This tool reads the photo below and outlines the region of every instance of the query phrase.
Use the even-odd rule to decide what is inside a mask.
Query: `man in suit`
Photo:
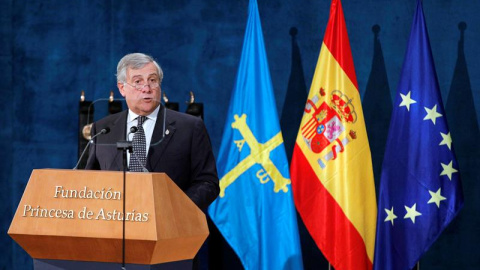
[[[103,129],[108,128],[110,132],[95,137],[89,153],[86,169],[91,169],[117,171],[123,170],[123,162],[122,151],[117,149],[116,142],[127,139],[133,141],[133,154],[128,153],[127,161],[131,171],[165,172],[190,198],[201,209],[205,208],[219,195],[219,182],[210,140],[203,122],[200,118],[166,109],[160,102],[163,71],[153,58],[147,55],[139,53],[125,55],[119,62],[117,68],[117,85],[120,92],[127,102],[128,110],[108,116],[94,123],[91,132],[92,136]],[[133,133],[129,130],[133,127],[137,127],[137,131]]]

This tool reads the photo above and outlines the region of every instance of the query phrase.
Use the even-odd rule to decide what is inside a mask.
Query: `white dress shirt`
[[[157,118],[160,106],[157,106],[157,107],[151,114],[146,116],[147,117],[142,126],[144,130],[145,134],[146,142],[146,154],[148,158],[149,146],[150,146],[153,132]],[[129,134],[130,130],[131,127],[135,126],[139,123],[137,119],[138,115],[129,109],[127,119],[127,123],[126,136],[128,135],[127,141],[132,141],[133,139],[134,133]],[[127,150],[127,160],[129,166],[130,157],[130,154]]]

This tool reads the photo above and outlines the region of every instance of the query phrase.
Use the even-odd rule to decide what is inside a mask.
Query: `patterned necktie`
[[[147,117],[143,116],[140,116],[136,119],[138,119],[138,124],[137,126],[138,130],[134,134],[132,142],[133,148],[133,153],[130,154],[130,171],[137,172],[142,172],[144,167],[146,166],[146,139],[144,130],[142,126]]]

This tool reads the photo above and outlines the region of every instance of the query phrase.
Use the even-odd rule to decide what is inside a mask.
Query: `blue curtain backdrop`
[[[193,91],[198,102],[204,103],[206,124],[216,155],[219,148],[229,100],[239,62],[248,10],[248,1],[178,0],[174,1],[114,0],[62,1],[0,0],[0,99],[2,111],[0,134],[1,159],[0,166],[0,269],[29,269],[32,260],[6,234],[12,217],[33,168],[73,168],[77,155],[78,100],[83,89],[88,100],[107,98],[111,89],[119,97],[114,76],[117,62],[124,54],[136,51],[152,54],[164,69],[165,77],[162,88],[172,102],[180,102],[180,111],[185,111],[189,91]],[[480,213],[479,159],[477,139],[480,114],[480,1],[423,0],[423,5],[440,87],[455,145],[466,145],[457,149],[465,199],[464,209],[421,260],[422,269],[477,269],[480,259],[473,251],[479,241]],[[343,5],[361,95],[375,82],[374,76],[378,76],[380,90],[371,88],[377,97],[387,97],[377,102],[390,103],[398,83],[416,0],[343,0]],[[328,17],[330,0],[290,0],[284,1],[258,0],[266,49],[279,116],[291,109],[291,100],[285,99],[292,74],[303,74],[306,85],[310,85]],[[307,233],[300,231],[305,269],[326,265]],[[222,257],[221,264],[213,264],[203,258],[200,267],[230,268],[239,267],[235,257],[228,254]],[[107,102],[97,102],[95,119],[107,115]],[[294,58],[290,31],[291,27],[296,27]],[[367,130],[380,136],[386,132],[381,127]],[[293,123],[282,128],[298,130],[298,123]],[[375,54],[383,54],[383,64],[375,60]],[[200,254],[205,258],[212,257],[207,249]],[[368,110],[375,110],[375,102],[370,101]],[[380,157],[374,164],[375,169],[382,165]],[[372,33],[373,25],[378,25],[380,30]],[[305,90],[299,87],[299,95],[305,96]],[[383,88],[391,94],[378,93]],[[298,58],[301,64],[291,63]],[[384,156],[381,152],[372,155]]]

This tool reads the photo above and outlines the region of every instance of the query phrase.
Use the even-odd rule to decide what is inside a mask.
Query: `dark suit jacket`
[[[205,208],[219,195],[219,182],[216,169],[215,161],[211,147],[211,143],[205,127],[203,121],[199,118],[167,109],[161,104],[152,136],[151,144],[148,154],[146,168],[151,172],[164,172],[182,189],[199,208]],[[117,171],[123,171],[122,152],[116,148],[116,141],[126,140],[126,125],[128,110],[106,117],[94,123],[90,134],[95,134],[104,128],[109,127],[111,132],[96,137],[90,148],[86,169]],[[160,144],[154,145],[162,139],[164,116],[166,112],[165,129],[168,133]]]

